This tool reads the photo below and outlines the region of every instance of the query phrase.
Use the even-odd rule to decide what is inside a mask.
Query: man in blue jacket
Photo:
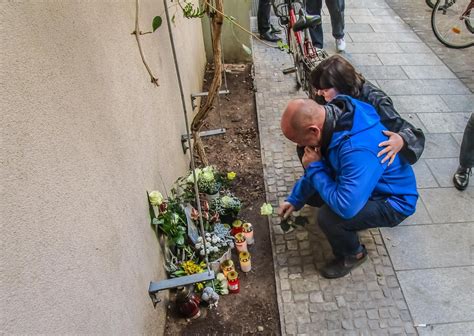
[[[282,115],[281,126],[283,133],[288,139],[305,148],[302,162],[305,169],[304,176],[297,181],[290,195],[278,210],[279,215],[286,219],[294,210],[298,210],[306,204],[320,207],[318,218],[318,223],[330,242],[335,258],[320,271],[325,278],[336,278],[344,276],[367,259],[367,250],[359,242],[357,231],[377,227],[394,227],[414,213],[418,196],[415,177],[411,166],[398,155],[391,165],[376,156],[380,149],[377,144],[387,139],[382,131],[386,129],[382,124],[374,108],[370,105],[347,96],[339,95],[330,104],[323,106],[309,99],[297,99],[290,102]]]

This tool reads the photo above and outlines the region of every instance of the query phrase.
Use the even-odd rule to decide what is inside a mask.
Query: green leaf
[[[280,50],[285,51],[283,50],[288,50],[289,48],[288,44],[284,43],[284,42],[280,40],[277,42],[277,46]]]
[[[159,225],[159,220],[157,218],[153,218],[152,220],[152,224],[155,225]]]
[[[171,21],[174,25],[176,17],[176,16],[174,13],[171,19]]]
[[[185,236],[181,235],[177,237],[175,241],[176,245],[183,245],[185,241],[184,237]]]
[[[162,19],[161,16],[158,16],[154,17],[152,24],[153,32],[160,27],[162,23]]]
[[[252,50],[247,46],[243,44],[242,43],[242,47],[245,52],[249,55],[252,55]]]

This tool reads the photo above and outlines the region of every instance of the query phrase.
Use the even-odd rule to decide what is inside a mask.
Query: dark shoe
[[[457,189],[462,191],[466,189],[469,183],[469,178],[472,173],[472,172],[471,168],[466,168],[458,167],[458,168],[456,172],[453,177],[453,181],[454,185]]]
[[[270,25],[270,32],[273,33],[278,34],[282,32],[282,30],[280,28],[276,27],[271,24]]]
[[[367,260],[367,251],[363,245],[362,255],[358,258],[355,256],[335,257],[337,258],[330,262],[326,266],[322,268],[320,272],[322,276],[329,279],[338,278],[345,276],[355,268],[360,265]]]
[[[264,40],[272,42],[276,42],[282,39],[279,37],[274,33],[273,34],[270,30],[268,31],[260,34],[260,38]]]

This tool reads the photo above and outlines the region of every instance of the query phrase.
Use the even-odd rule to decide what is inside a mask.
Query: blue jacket
[[[297,209],[301,208],[309,197],[317,192],[332,210],[344,219],[349,219],[357,215],[369,200],[375,200],[386,199],[395,210],[407,216],[414,214],[418,196],[415,177],[412,168],[401,156],[397,155],[393,163],[388,167],[388,161],[381,163],[383,156],[378,159],[377,154],[381,149],[377,144],[388,139],[382,132],[386,128],[380,123],[380,119],[374,108],[370,105],[349,97],[340,95],[335,99],[344,106],[344,110],[337,121],[329,144],[321,161],[313,162],[307,166],[304,176],[297,181],[287,201]]]

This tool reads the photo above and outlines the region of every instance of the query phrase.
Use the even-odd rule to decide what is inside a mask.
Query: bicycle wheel
[[[472,11],[470,13],[467,17],[460,18],[462,13],[466,10],[471,1],[472,0],[439,0],[433,9],[431,20],[432,30],[439,41],[448,47],[458,49],[470,47],[474,45],[474,35],[472,32],[472,27],[474,24],[474,19]]]
[[[296,79],[298,88],[302,88],[303,90],[307,90],[307,87],[305,87],[306,79],[304,68],[304,56],[302,46],[297,42],[296,37],[294,32],[290,28],[289,41],[289,49],[293,59],[294,65],[296,69]]]
[[[431,8],[435,8],[434,7],[436,3],[436,0],[425,0],[426,4]]]

